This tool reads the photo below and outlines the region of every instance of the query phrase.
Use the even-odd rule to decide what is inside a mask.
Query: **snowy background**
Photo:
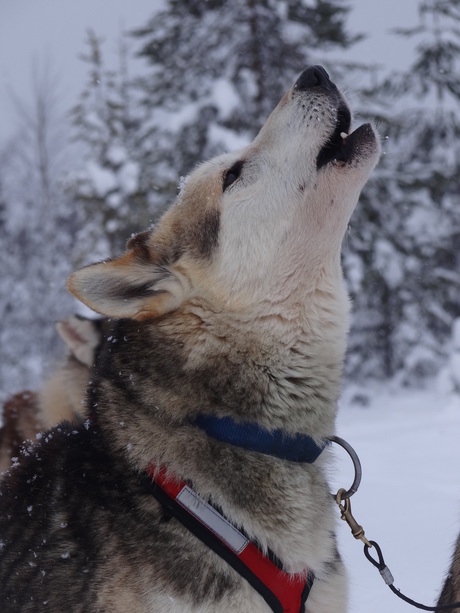
[[[276,2],[264,1],[254,20],[260,31],[247,30],[247,1],[237,0],[212,13],[202,1],[198,17],[166,0],[80,0],[77,4],[58,0],[0,0],[0,312],[3,320],[0,329],[0,401],[16,390],[36,387],[62,350],[52,322],[81,308],[64,292],[65,277],[76,266],[120,251],[128,235],[149,225],[175,194],[181,177],[196,161],[248,141],[287,86],[308,62],[323,63],[346,92],[358,119],[375,118],[385,139],[385,154],[358,207],[344,245],[344,271],[354,302],[354,318],[338,432],[356,448],[363,465],[363,484],[352,500],[353,511],[369,538],[379,541],[398,588],[417,600],[433,604],[440,589],[460,523],[460,330],[457,321],[460,316],[460,143],[459,2],[405,0],[330,2],[335,11],[347,4],[352,10],[338,16],[335,30],[322,12],[326,3],[314,0]],[[339,524],[341,549],[351,573],[353,613],[403,613],[411,608],[391,594],[343,523]],[[352,477],[346,454],[337,453],[337,474],[330,476],[337,489],[348,484]],[[261,50],[263,82],[248,60]],[[433,10],[418,14],[423,3]],[[353,42],[353,35],[362,33],[366,38]],[[143,31],[136,38],[128,34],[135,29]]]
[[[382,549],[385,560],[395,579],[394,585],[411,598],[426,605],[433,605],[439,595],[450,561],[454,543],[460,529],[460,451],[458,440],[460,429],[460,402],[458,397],[445,398],[431,385],[420,391],[395,389],[386,385],[370,387],[363,391],[349,388],[344,394],[337,430],[356,450],[362,463],[363,475],[361,486],[351,501],[353,514],[365,530],[367,538],[376,541]],[[350,574],[351,582],[351,612],[358,613],[407,613],[415,609],[397,598],[384,583],[378,571],[365,558],[361,542],[355,540],[345,522],[340,521],[339,530],[340,549]],[[336,456],[339,476],[334,475],[335,492],[341,487],[349,487],[353,478],[351,464],[344,451],[337,451]],[[358,391],[360,397],[368,395],[371,400],[367,406],[351,401],[351,397]]]

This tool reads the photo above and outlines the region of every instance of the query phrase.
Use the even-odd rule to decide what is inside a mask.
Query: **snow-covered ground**
[[[365,529],[367,538],[377,541],[382,548],[385,560],[395,579],[394,585],[411,598],[430,606],[435,603],[449,565],[453,544],[460,529],[460,397],[440,395],[435,382],[418,391],[393,388],[389,385],[361,390],[347,388],[342,397],[337,433],[354,447],[360,458],[363,470],[361,486],[350,502],[354,516]],[[378,571],[364,557],[362,543],[354,539],[345,521],[339,523],[339,546],[350,574],[351,592],[351,613],[406,613],[416,610],[397,598],[384,583]],[[339,449],[336,453],[336,472],[332,480],[335,487],[349,487],[353,477],[352,465],[345,452]]]

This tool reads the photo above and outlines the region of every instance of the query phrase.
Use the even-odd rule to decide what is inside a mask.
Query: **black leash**
[[[386,566],[380,546],[374,541],[369,541],[370,547],[367,544],[364,545],[364,553],[366,557],[379,571],[383,579],[393,593],[401,599],[411,605],[419,609],[427,611],[436,611],[451,610],[456,608],[460,608],[460,602],[459,602],[436,606],[428,606],[417,602],[409,598],[405,595],[393,585],[394,579],[388,567]],[[373,558],[369,550],[371,546],[377,551],[378,560]]]
[[[460,608],[460,602],[451,603],[437,606],[428,606],[417,602],[409,598],[394,586],[394,579],[392,574],[385,562],[381,548],[376,541],[366,539],[363,527],[356,520],[351,511],[350,497],[358,490],[360,484],[362,473],[361,464],[358,456],[353,448],[345,441],[338,437],[334,436],[329,440],[345,449],[352,459],[355,471],[355,477],[352,486],[347,490],[341,488],[337,493],[335,500],[341,512],[341,519],[347,522],[351,530],[354,537],[364,543],[364,554],[369,561],[378,569],[385,583],[396,596],[416,608],[427,611],[439,611],[450,610]],[[370,552],[370,548],[375,549],[378,559],[375,559]]]

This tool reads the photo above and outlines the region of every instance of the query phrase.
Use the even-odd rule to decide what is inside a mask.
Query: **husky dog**
[[[55,324],[57,332],[68,348],[67,355],[60,365],[47,380],[40,393],[42,419],[46,429],[65,419],[72,421],[79,420],[85,411],[85,394],[90,374],[90,370],[93,366],[102,335],[108,324],[104,319],[89,319],[77,315],[73,315]]]
[[[460,602],[460,535],[457,540],[456,547],[453,556],[451,566],[443,587],[437,606],[448,604],[451,604],[456,602]]]
[[[115,320],[111,336],[102,344],[89,392],[89,423],[79,428],[62,426],[49,432],[2,485],[0,501],[1,562],[0,567],[0,609],[10,613],[36,611],[179,613],[298,611],[304,608],[274,608],[258,590],[171,512],[173,505],[158,502],[152,479],[164,473],[171,483],[185,482],[187,493],[219,523],[275,560],[292,582],[308,574],[315,577],[305,609],[311,613],[347,611],[347,577],[336,547],[334,503],[326,482],[327,450],[311,464],[223,440],[200,425],[199,416],[229,422],[242,430],[259,429],[267,437],[282,432],[281,440],[309,439],[319,446],[333,435],[346,341],[348,301],[341,278],[340,245],[360,192],[379,156],[378,137],[369,123],[350,133],[351,115],[345,99],[321,66],[308,67],[285,95],[250,146],[202,164],[188,177],[176,201],[155,228],[131,238],[123,256],[84,268],[69,277],[68,289],[95,311]],[[143,476],[148,469],[150,489]]]
[[[50,428],[62,420],[66,420],[77,423],[81,421],[85,403],[85,392],[89,378],[89,370],[93,365],[95,352],[100,342],[102,319],[93,320],[73,315],[55,324],[57,332],[65,343],[68,350],[63,360],[37,392],[26,390],[17,393],[5,401],[3,409],[2,424],[0,431],[0,474],[10,468],[12,458],[19,458],[20,447],[27,440],[35,440],[37,434]]]

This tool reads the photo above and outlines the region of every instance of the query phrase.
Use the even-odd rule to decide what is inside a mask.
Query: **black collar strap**
[[[213,415],[200,414],[190,422],[204,431],[208,435],[222,442],[228,443],[249,450],[277,457],[281,459],[297,462],[314,463],[328,443],[320,445],[310,436],[302,434],[291,435],[282,430],[268,430],[254,423],[248,422],[235,422],[231,417],[217,417]]]
[[[141,477],[141,482],[166,509],[192,533],[223,559],[247,581],[263,597],[274,613],[305,613],[305,606],[314,578],[313,572],[309,571],[304,574],[292,575],[285,572],[271,559],[262,553],[258,546],[250,540],[234,526],[216,509],[204,500],[185,483],[166,475],[165,469],[152,465],[147,468],[147,473]]]

